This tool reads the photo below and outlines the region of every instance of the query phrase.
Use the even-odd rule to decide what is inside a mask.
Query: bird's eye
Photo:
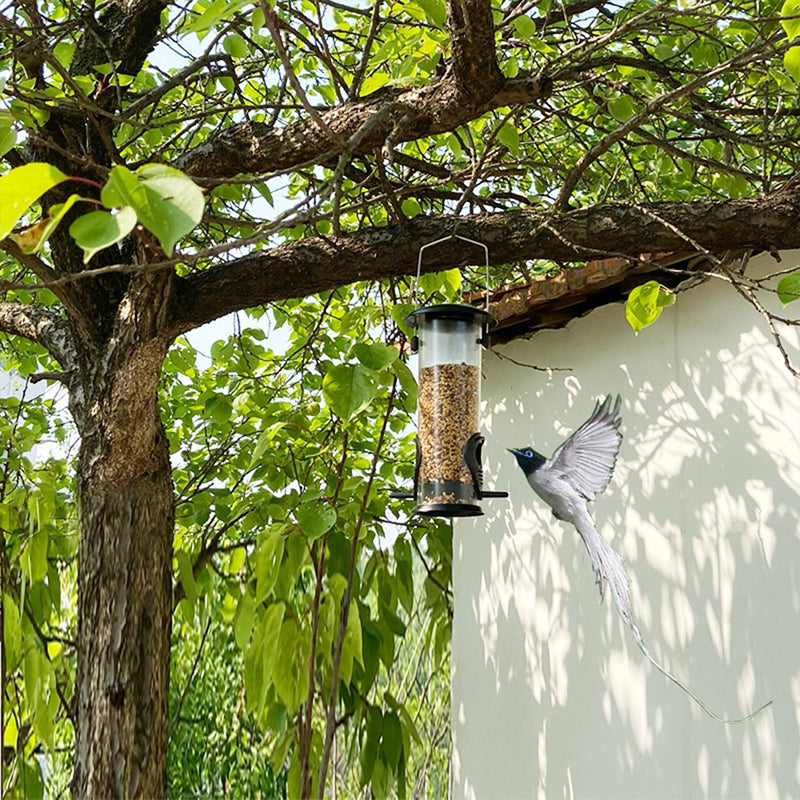
[[[533,457],[533,453],[532,450],[529,449],[525,451],[525,453],[526,457],[531,458]]]

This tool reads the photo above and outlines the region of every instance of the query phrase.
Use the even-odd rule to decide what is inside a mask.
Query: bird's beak
[[[515,455],[520,455],[522,454],[521,451],[514,449],[508,448],[507,451]]]

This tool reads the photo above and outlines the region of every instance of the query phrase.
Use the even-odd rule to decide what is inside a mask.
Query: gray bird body
[[[599,534],[589,512],[588,503],[607,487],[612,475],[621,441],[619,408],[621,400],[618,395],[613,406],[611,396],[607,396],[602,404],[598,403],[589,419],[556,449],[550,460],[530,448],[511,449],[534,491],[552,510],[557,519],[571,523],[579,533],[589,553],[602,598],[604,583],[608,583],[615,604],[643,653],[660,672],[685,692],[712,718],[726,723],[743,722],[770,705],[771,700],[740,719],[725,719],[716,714],[695,694],[652,656],[631,616],[629,582],[621,557]]]
[[[605,581],[609,584],[613,599],[625,621],[630,623],[629,581],[621,558],[599,534],[589,512],[588,503],[606,488],[612,476],[622,436],[619,430],[620,420],[619,412],[621,400],[618,396],[612,408],[612,399],[609,395],[602,404],[598,403],[590,417],[564,442],[557,448],[550,460],[530,448],[512,450],[532,489],[551,509],[557,519],[571,523],[577,530],[588,550],[602,597]]]

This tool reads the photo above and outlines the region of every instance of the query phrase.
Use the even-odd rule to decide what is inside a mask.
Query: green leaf
[[[778,297],[782,304],[786,305],[789,303],[800,299],[800,272],[784,276],[777,284],[777,289]]]
[[[171,255],[176,242],[195,227],[203,216],[204,200],[201,189],[181,172],[165,165],[153,164],[141,167],[135,174],[123,166],[112,167],[108,180],[101,193],[101,201],[109,208],[131,207],[142,225],[155,235],[165,253]]]
[[[442,289],[447,296],[455,302],[459,302],[459,298],[462,281],[462,274],[459,268],[454,268],[440,273],[442,280]]]
[[[234,58],[241,59],[245,58],[248,54],[249,50],[248,46],[244,39],[239,34],[229,34],[223,41],[223,50]]]
[[[249,462],[248,470],[253,468],[259,462],[279,431],[287,425],[287,420],[274,423],[262,431],[257,441]]]
[[[11,126],[0,126],[0,158],[13,148],[16,142],[16,132]]]
[[[83,264],[86,264],[98,252],[125,238],[133,229],[137,221],[136,212],[129,206],[124,206],[115,213],[104,211],[94,211],[80,217],[73,222],[69,229],[69,233],[84,252]]]
[[[158,220],[156,225],[152,227],[145,219],[140,218],[143,224],[156,235],[166,253],[170,256],[175,243],[195,228],[202,219],[205,202],[202,190],[188,176],[176,169],[162,164],[149,164],[138,169],[137,173],[144,187],[162,198],[167,218]]]
[[[322,389],[325,400],[331,410],[344,421],[349,420],[361,411],[371,402],[376,392],[376,384],[374,373],[361,365],[335,365],[329,368],[323,380]]]
[[[12,169],[0,179],[0,196],[2,200],[0,207],[0,239],[5,238],[31,205],[42,195],[54,186],[69,178],[54,166],[39,162],[35,162]]]
[[[391,315],[394,322],[409,335],[414,331],[405,324],[405,320],[411,312],[412,312],[418,307],[413,304],[409,303],[399,303],[391,307]]]
[[[2,635],[3,639],[5,664],[7,669],[15,669],[21,653],[22,632],[18,608],[14,600],[9,594],[3,593],[3,606],[4,610]]]
[[[787,73],[798,83],[800,83],[800,45],[796,45],[788,49],[784,55],[784,67]]]
[[[794,40],[800,33],[800,0],[785,0],[781,9],[781,17],[794,17],[794,19],[785,19],[780,22],[790,42]]]
[[[146,195],[134,173],[126,167],[118,165],[112,168],[106,182],[101,191],[101,200],[107,208],[119,208],[130,205],[138,214],[138,208],[144,206],[147,200]]]
[[[39,528],[28,540],[23,552],[22,563],[30,583],[34,583],[43,580],[47,572],[47,552],[49,540],[49,535],[46,528]]]
[[[406,626],[402,619],[385,603],[381,605],[381,618],[391,632],[393,634],[398,637],[403,637],[406,631]]]
[[[337,517],[337,513],[334,507],[315,501],[301,504],[295,511],[295,515],[302,531],[311,541],[316,540],[333,527]]]
[[[402,727],[398,715],[394,712],[389,712],[384,715],[383,722],[383,730],[382,734],[383,750],[387,764],[392,771],[396,771],[403,754],[403,742]]]
[[[42,800],[44,797],[44,781],[39,763],[35,761],[34,762],[22,761],[20,771],[17,781],[17,788],[20,792],[19,796],[27,799],[25,800]]]
[[[354,345],[352,350],[358,361],[370,370],[379,371],[391,364],[397,359],[398,355],[397,349],[381,342],[377,342],[369,344],[359,342]]]
[[[508,148],[512,153],[517,154],[519,151],[520,142],[518,129],[512,122],[506,122],[499,131],[497,136],[498,140]]]
[[[403,392],[403,406],[406,411],[413,412],[416,408],[418,392],[418,388],[416,380],[413,374],[409,368],[403,361],[397,360],[392,364],[392,371],[398,379]]]
[[[215,0],[206,6],[205,9],[195,21],[182,29],[182,32],[192,32],[201,33],[209,29],[223,19],[230,19],[237,11],[251,4],[251,0],[233,0],[233,3],[228,0]]]
[[[260,537],[255,561],[256,587],[256,601],[259,603],[263,602],[275,586],[278,576],[284,551],[285,536],[279,531],[268,531]]]
[[[414,0],[415,4],[422,9],[428,21],[438,28],[444,28],[447,18],[447,12],[444,3],[440,0]]]
[[[377,71],[370,74],[362,83],[360,89],[360,95],[365,96],[375,91],[386,84],[391,79],[391,75],[386,72]]]
[[[623,95],[615,98],[609,99],[608,104],[609,113],[619,122],[625,122],[635,114],[635,107],[630,97]]]
[[[404,199],[401,205],[401,209],[403,214],[408,217],[413,217],[419,215],[422,210],[417,200],[409,196],[408,198]]]
[[[244,669],[245,694],[249,710],[260,716],[264,709],[268,690],[272,682],[274,669],[278,654],[278,641],[285,610],[284,603],[277,603],[270,606],[262,616],[253,635],[251,643],[245,656]]]
[[[193,567],[189,553],[184,550],[177,551],[176,560],[179,580],[184,590],[185,597],[192,605],[196,602],[198,595],[197,585],[193,573]]]
[[[631,291],[625,303],[625,314],[628,322],[636,333],[654,322],[660,315],[663,308],[673,304],[676,299],[674,293],[654,281],[649,281]]]
[[[536,25],[530,17],[525,14],[522,14],[514,19],[513,24],[516,36],[521,39],[527,39],[536,36],[537,32]]]
[[[308,669],[309,643],[293,619],[286,619],[281,626],[276,649],[280,656],[274,663],[273,680],[276,692],[288,711],[293,714],[305,699],[308,689]]]
[[[205,401],[204,408],[204,413],[208,416],[219,426],[224,426],[229,422],[233,409],[232,404],[228,397],[216,394],[210,397]]]
[[[256,603],[255,599],[249,592],[245,591],[242,595],[239,602],[233,624],[235,641],[237,645],[242,651],[246,650],[249,644],[253,628],[255,617]]]
[[[351,603],[348,612],[348,619],[342,646],[340,670],[340,679],[346,685],[350,684],[352,679],[353,662],[356,661],[363,666],[362,642],[362,632],[359,612],[356,603]]]
[[[362,787],[370,782],[374,771],[383,728],[383,716],[379,707],[370,706],[367,716],[367,720],[365,732],[365,740],[360,751],[361,775]]]

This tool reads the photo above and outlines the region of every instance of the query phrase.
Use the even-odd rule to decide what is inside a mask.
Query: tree
[[[3,180],[3,218],[10,228],[29,210],[31,225],[5,238],[0,331],[35,343],[43,377],[65,384],[80,445],[74,477],[80,528],[77,586],[77,673],[69,711],[75,719],[75,796],[165,794],[174,534],[181,515],[157,390],[164,363],[180,335],[231,312],[288,301],[284,309],[312,328],[334,302],[345,319],[349,284],[380,281],[381,311],[337,321],[341,334],[389,326],[387,341],[400,345],[403,333],[384,306],[409,300],[408,284],[421,244],[456,233],[488,244],[497,284],[527,277],[543,260],[560,265],[612,254],[636,261],[649,252],[692,251],[708,258],[707,274],[729,281],[778,329],[782,322],[758,298],[776,284],[752,281],[731,266],[744,252],[800,247],[800,196],[797,184],[800,5],[796,2],[704,2],[688,7],[650,0],[498,3],[487,0],[423,0],[365,5],[321,0],[287,3],[200,0],[183,8],[155,0],[110,1],[101,5],[13,0],[2,11],[7,106],[0,114],[0,138],[10,170]],[[369,465],[352,465],[367,489],[349,522],[344,561],[353,564],[362,526],[379,516],[370,496],[395,402],[409,402],[398,360],[348,350],[348,360],[333,358],[315,389],[337,421],[339,456],[346,460],[355,410],[385,391]],[[323,792],[334,728],[354,703],[340,674],[345,634],[364,634],[363,617],[351,617],[354,579],[329,592],[338,607],[320,750],[319,792]],[[316,514],[304,551],[312,560],[311,617],[318,616],[330,543]],[[299,701],[299,787],[308,795],[316,680]],[[455,238],[425,252],[424,274],[475,263],[474,250]],[[223,538],[212,536],[177,560],[180,594],[218,553]],[[260,617],[261,636],[280,636],[287,617]],[[796,297],[797,274],[783,275],[782,299]],[[225,417],[226,403],[207,397],[204,412]],[[322,484],[336,493],[334,450]],[[278,191],[289,199],[279,212],[268,208]],[[281,522],[265,513],[263,530]]]

